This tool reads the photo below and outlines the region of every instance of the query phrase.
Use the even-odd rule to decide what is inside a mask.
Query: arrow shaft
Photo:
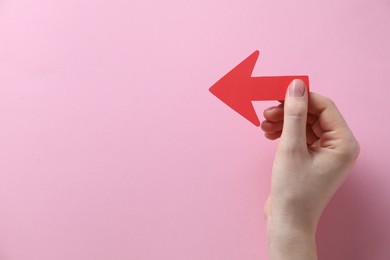
[[[286,91],[291,81],[295,79],[299,79],[303,80],[309,89],[309,83],[308,76],[268,76],[266,77],[251,77],[248,82],[248,86],[245,88],[247,93],[246,93],[248,97],[252,100],[284,100],[285,98]]]

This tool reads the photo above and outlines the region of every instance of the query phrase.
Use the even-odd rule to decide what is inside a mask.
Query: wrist
[[[316,237],[316,228],[310,225],[304,226],[300,225],[296,225],[285,221],[280,222],[267,218],[267,235],[269,248],[270,258],[272,260],[294,259],[307,260],[313,260],[317,259],[316,246],[315,235]]]

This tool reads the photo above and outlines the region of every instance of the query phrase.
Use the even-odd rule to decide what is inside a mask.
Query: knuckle
[[[352,162],[356,160],[360,153],[360,145],[356,139],[354,138],[353,138],[347,142],[347,145],[340,149],[340,154],[342,159],[347,161],[351,161]]]
[[[307,148],[303,146],[299,143],[292,140],[285,140],[284,138],[283,142],[280,142],[279,145],[278,149],[281,154],[284,154],[294,156],[294,158],[299,159],[299,158],[301,155],[305,155],[307,151]]]
[[[354,139],[354,141],[351,146],[352,146],[351,148],[351,152],[353,156],[353,159],[356,160],[360,153],[360,145],[356,139]]]
[[[307,106],[305,103],[297,102],[293,104],[290,104],[286,107],[285,112],[286,116],[299,118],[302,117],[306,116],[307,112]]]
[[[336,106],[335,102],[331,99],[328,97],[324,97],[324,101],[327,105],[328,106]]]

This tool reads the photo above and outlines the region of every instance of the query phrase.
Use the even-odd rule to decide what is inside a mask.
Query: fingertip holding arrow
[[[260,122],[253,106],[252,101],[269,100],[284,100],[286,91],[291,81],[295,79],[300,79],[304,81],[309,93],[309,80],[308,76],[275,76],[251,77],[252,73],[260,52],[257,50],[249,56],[214,84],[209,90],[213,94],[223,102],[252,123],[257,126],[260,126]]]

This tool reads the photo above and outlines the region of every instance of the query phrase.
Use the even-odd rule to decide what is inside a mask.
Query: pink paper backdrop
[[[0,4],[0,260],[104,260],[108,259],[123,260],[230,260],[268,259],[262,207],[268,193],[272,161],[277,142],[266,141],[260,130],[234,112],[208,92],[208,87],[256,49],[262,51],[254,72],[255,76],[268,75],[309,74],[313,91],[332,97],[338,105],[361,143],[362,152],[352,175],[330,204],[321,220],[318,236],[320,259],[388,260],[390,253],[390,180],[389,139],[390,83],[390,2],[386,0],[368,1],[308,1],[169,0],[163,1],[129,0],[34,0],[2,0]],[[276,102],[254,104],[260,116],[263,108]]]

